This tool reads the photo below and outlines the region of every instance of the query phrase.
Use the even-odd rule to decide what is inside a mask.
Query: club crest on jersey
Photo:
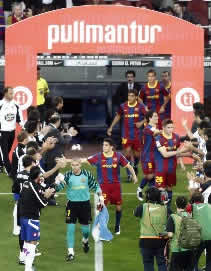
[[[13,121],[15,118],[15,114],[9,113],[6,115],[5,116],[5,120],[8,121]]]
[[[81,178],[81,182],[83,183],[87,180],[85,178]]]
[[[155,91],[156,92],[158,93],[159,91],[160,90],[156,88]]]
[[[113,161],[117,161],[117,160],[116,156],[114,159],[113,157]]]
[[[135,111],[139,111],[139,108],[135,108],[134,112]]]

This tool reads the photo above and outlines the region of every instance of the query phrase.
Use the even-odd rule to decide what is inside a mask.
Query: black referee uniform
[[[14,100],[9,101],[3,98],[0,102],[0,156],[1,160],[0,162],[0,166],[5,166],[6,171],[8,175],[10,174],[11,170],[11,164],[9,160],[9,154],[13,144],[15,136],[16,123],[18,123],[23,127],[24,122],[23,120],[22,113],[19,108],[19,107],[15,102]]]

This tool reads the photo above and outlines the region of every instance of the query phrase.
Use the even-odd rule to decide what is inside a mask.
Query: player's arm
[[[94,176],[93,176],[91,172],[87,171],[85,172],[87,172],[88,180],[88,185],[90,190],[94,192],[99,196],[103,195],[102,194],[102,192],[98,182],[96,180]]]
[[[64,189],[66,185],[67,183],[68,185],[68,181],[72,173],[71,172],[71,171],[67,172],[66,172],[64,176],[64,178],[57,178],[56,176],[55,183],[55,188],[56,192],[58,192]]]
[[[107,134],[110,136],[111,136],[113,127],[120,121],[121,117],[121,116],[118,112],[117,114],[112,122],[110,126],[107,130]]]
[[[164,96],[164,102],[161,107],[159,113],[164,113],[165,111],[166,106],[170,99],[170,97],[168,92],[163,86],[162,91],[162,92]]]
[[[56,166],[50,170],[44,173],[43,172],[43,177],[46,178],[50,177],[52,175],[61,168],[64,168],[66,165],[66,159],[62,157],[63,158],[58,158],[56,161]]]
[[[167,151],[166,147],[165,146],[156,147],[158,148],[158,150],[164,158],[169,158],[180,154],[181,153],[186,152],[184,151],[187,151],[182,148],[178,150],[174,151]]]
[[[88,175],[88,183],[89,189],[97,194],[99,198],[99,203],[102,205],[104,205],[104,198],[102,194],[102,191],[100,187],[98,182],[97,182],[95,178],[92,174],[91,172],[87,171],[86,171]]]
[[[47,81],[45,79],[44,88],[44,95],[46,95],[50,92]]]
[[[145,119],[143,120],[135,123],[135,124],[137,128],[140,128],[144,125]]]
[[[186,168],[183,161],[182,157],[179,157],[178,160],[179,163],[182,169],[182,170],[186,170]]]
[[[144,103],[143,101],[144,99],[144,89],[141,89],[139,92],[138,97],[138,101],[139,103],[144,105],[146,111],[149,111],[147,107]]]
[[[183,119],[182,120],[182,125],[186,132],[189,138],[192,139],[194,138],[193,134],[189,128],[188,128],[187,124],[187,120]]]
[[[134,181],[134,185],[135,184],[138,182],[137,177],[135,173],[134,169],[130,164],[129,162],[125,167],[126,168],[130,171],[131,174]]]

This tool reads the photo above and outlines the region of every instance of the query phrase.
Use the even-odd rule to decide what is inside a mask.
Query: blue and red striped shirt
[[[129,161],[119,152],[114,152],[113,151],[112,156],[108,157],[102,152],[101,152],[89,157],[87,159],[90,164],[96,166],[97,170],[97,179],[100,184],[111,183],[120,183],[120,166],[124,167],[128,165]]]
[[[122,138],[125,138],[130,140],[139,139],[140,139],[141,134],[140,133],[140,128],[137,128],[136,125],[137,122],[140,122],[144,120],[144,115],[146,114],[146,110],[144,105],[141,103],[136,102],[135,105],[131,106],[128,102],[124,102],[126,103],[121,104],[119,109],[118,114],[123,117],[122,134]]]
[[[161,107],[164,103],[164,96],[168,96],[169,94],[167,90],[165,89],[164,85],[156,80],[155,85],[152,87],[149,86],[149,83],[146,83],[142,88],[140,91],[139,96],[142,100],[146,107],[147,105],[148,110],[152,110],[155,112],[159,113]]]
[[[154,131],[155,128],[153,126],[149,125],[148,125],[144,128],[143,133],[142,140],[142,144],[141,161],[144,162],[150,162],[154,161],[154,154],[156,146],[155,144]]]
[[[157,148],[155,150],[155,168],[157,172],[164,172],[173,173],[176,171],[177,163],[177,159],[176,155],[172,157],[168,158],[164,158],[160,152],[159,149],[160,148],[164,146],[165,146],[166,150],[169,151],[175,151],[179,148],[180,144],[180,138],[178,134],[173,133],[171,138],[167,138],[164,134],[159,135],[155,137],[156,145]]]

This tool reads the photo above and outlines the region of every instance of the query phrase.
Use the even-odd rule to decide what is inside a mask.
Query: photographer
[[[159,271],[167,271],[167,268],[164,255],[164,250],[166,243],[166,239],[160,235],[164,232],[166,226],[167,220],[167,207],[162,204],[162,198],[161,191],[154,187],[150,187],[146,192],[146,203],[137,207],[134,212],[134,215],[140,219],[140,239],[139,243],[140,251],[143,257],[144,271],[154,271],[154,257],[156,257],[157,265]]]
[[[167,227],[168,236],[171,238],[170,246],[172,255],[171,258],[170,271],[182,271],[180,270],[188,271],[192,271],[193,269],[193,251],[191,250],[185,249],[180,247],[179,240],[180,233],[181,231],[181,227],[182,217],[188,216],[188,213],[186,212],[187,200],[184,196],[178,196],[176,200],[177,213],[170,216],[168,220]]]

